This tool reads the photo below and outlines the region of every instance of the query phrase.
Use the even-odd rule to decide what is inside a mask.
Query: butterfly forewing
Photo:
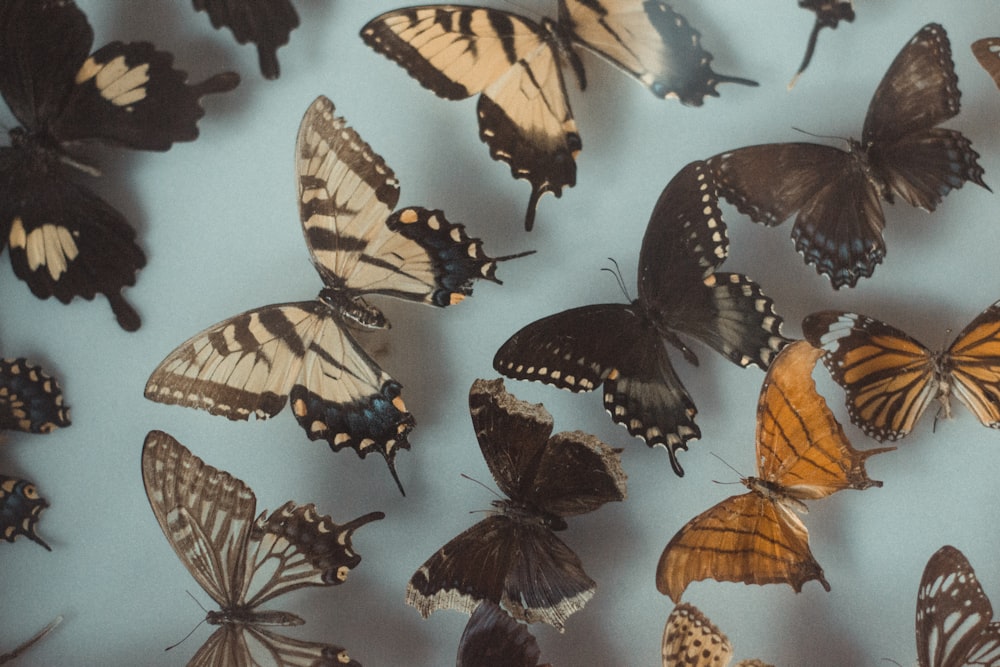
[[[993,79],[997,86],[1000,87],[1000,38],[996,37],[979,39],[974,42],[971,47],[974,55],[979,63]]]
[[[290,34],[299,24],[299,18],[290,0],[193,0],[195,11],[207,11],[214,28],[228,27],[239,44],[253,42],[257,47],[260,68],[264,77],[270,79],[278,78],[280,71],[276,53],[278,48],[288,43]]]
[[[460,639],[456,667],[537,667],[540,653],[536,640],[527,629],[526,625],[515,620],[495,603],[485,600],[476,607]]]
[[[925,568],[918,593],[916,609],[916,638],[919,667],[962,667],[976,665],[996,667],[1000,664],[1000,625],[991,622],[993,614],[992,607],[971,566],[963,554],[953,546],[944,546],[931,556]]]

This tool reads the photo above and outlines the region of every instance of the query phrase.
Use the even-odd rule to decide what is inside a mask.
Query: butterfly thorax
[[[368,303],[360,296],[351,294],[345,290],[333,288],[324,288],[320,293],[318,299],[327,305],[347,321],[367,329],[386,329],[391,326],[384,314],[376,307]]]
[[[747,477],[740,481],[749,489],[753,492],[767,499],[782,505],[801,514],[808,514],[808,507],[800,500],[790,495],[785,488],[778,484],[764,479],[753,477]]]
[[[848,151],[854,159],[858,168],[877,191],[884,200],[890,203],[894,203],[893,195],[886,178],[881,175],[875,164],[870,159],[873,142],[862,142],[852,138],[848,138]]]
[[[283,626],[300,625],[304,623],[303,619],[289,612],[269,610],[256,610],[250,607],[234,607],[234,608],[208,612],[205,621],[211,625],[222,625],[226,624],[237,625],[276,625]]]
[[[542,511],[530,504],[511,500],[498,499],[492,502],[493,507],[500,513],[518,524],[539,525],[554,531],[566,530],[567,526],[565,519],[556,515]]]
[[[586,90],[586,76],[582,61],[572,47],[572,39],[570,31],[559,22],[554,21],[545,17],[542,21],[542,26],[550,38],[550,42],[554,47],[562,65],[571,67],[576,77],[580,90]]]
[[[952,418],[951,402],[952,390],[951,374],[953,369],[950,356],[945,352],[933,356],[934,380],[934,386],[936,386],[935,397],[940,404],[940,409],[938,414],[935,419],[942,417],[948,419]]]
[[[65,164],[93,176],[100,176],[100,171],[95,167],[80,161],[68,153],[59,142],[46,132],[40,131],[33,132],[21,127],[15,127],[8,132],[12,148],[18,149],[28,159],[32,160],[38,169],[45,170],[57,164]]]
[[[631,309],[639,315],[641,325],[655,330],[658,336],[681,352],[687,362],[695,366],[700,365],[696,354],[689,348],[671,328],[671,324],[664,316],[664,311],[645,306],[639,298],[631,303]]]

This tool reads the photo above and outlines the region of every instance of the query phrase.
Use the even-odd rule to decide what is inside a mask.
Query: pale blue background
[[[143,329],[130,335],[117,328],[106,303],[36,301],[0,257],[0,352],[37,359],[62,380],[74,425],[49,437],[11,436],[3,451],[2,469],[32,478],[52,504],[39,528],[53,553],[25,541],[0,545],[1,653],[61,612],[66,620],[23,664],[182,665],[212,631],[204,626],[176,650],[163,654],[205,616],[186,592],[211,605],[169,548],[147,505],[139,473],[140,446],[149,428],[166,429],[210,463],[243,478],[257,493],[260,510],[291,500],[313,502],[340,522],[377,509],[388,517],[355,535],[363,561],[341,588],[302,590],[272,604],[308,619],[296,636],[342,643],[365,665],[451,665],[466,616],[445,610],[425,620],[403,602],[406,580],[432,552],[483,515],[493,496],[459,474],[492,484],[470,427],[466,392],[475,377],[493,377],[491,355],[512,332],[533,319],[573,306],[623,298],[614,280],[598,270],[617,258],[632,292],[639,246],[652,205],[671,176],[690,160],[751,143],[803,140],[792,126],[823,135],[858,136],[870,97],[895,54],[926,21],[942,21],[950,34],[963,96],[963,113],[947,126],[965,131],[981,154],[987,182],[1000,187],[999,92],[968,51],[973,39],[1000,33],[1000,10],[988,0],[859,3],[856,22],[822,34],[813,65],[791,93],[785,88],[802,55],[813,18],[792,0],[678,1],[674,7],[699,28],[720,72],[760,80],[760,88],[726,85],[700,109],[659,100],[596,58],[584,56],[591,89],[569,91],[583,140],[577,187],[541,201],[534,233],[520,227],[529,186],[513,180],[477,139],[474,101],[445,102],[423,89],[394,64],[366,48],[357,33],[367,20],[401,2],[296,0],[303,24],[279,53],[283,76],[274,83],[260,78],[254,48],[239,46],[183,0],[92,0],[81,3],[92,17],[98,46],[113,39],[152,39],[197,80],[229,67],[245,77],[234,94],[207,99],[201,139],[161,155],[106,151],[98,159],[107,176],[93,185],[134,223],[150,262],[127,295],[143,316]],[[251,307],[313,298],[321,286],[302,241],[295,200],[293,144],[301,115],[317,94],[325,94],[395,171],[402,184],[402,203],[441,208],[499,255],[535,248],[539,254],[499,267],[504,287],[482,283],[464,304],[444,311],[382,300],[394,329],[363,341],[405,387],[404,396],[419,425],[396,462],[409,497],[400,498],[382,463],[307,441],[289,413],[264,423],[239,423],[142,399],[146,376],[170,350],[200,329]],[[868,471],[886,487],[812,502],[805,521],[832,592],[811,581],[798,596],[788,587],[695,582],[685,594],[731,636],[739,658],[758,657],[781,666],[914,664],[913,616],[917,585],[927,557],[946,542],[965,551],[994,600],[1000,601],[997,516],[1000,439],[959,406],[956,419],[933,426],[928,414],[897,452],[871,459]],[[672,604],[654,588],[653,573],[662,547],[686,520],[743,487],[713,452],[746,475],[753,474],[754,409],[763,372],[739,369],[699,345],[700,369],[670,353],[698,406],[703,438],[680,456],[688,476],[675,479],[663,451],[651,451],[609,420],[597,395],[573,395],[544,386],[507,381],[514,394],[549,406],[560,430],[584,429],[624,449],[629,499],[572,521],[564,536],[600,587],[594,599],[568,622],[566,634],[536,627],[543,658],[557,665],[659,665],[660,634]],[[901,204],[887,209],[887,261],[856,289],[837,293],[793,252],[789,225],[766,230],[725,206],[733,247],[726,269],[748,272],[775,299],[793,337],[804,314],[824,307],[859,309],[897,324],[935,348],[1000,296],[998,199],[971,185],[952,194],[933,216]],[[816,375],[839,415],[845,417],[839,389],[819,370]],[[875,445],[849,424],[846,430],[860,448]],[[543,2],[517,11],[555,13],[555,2]]]

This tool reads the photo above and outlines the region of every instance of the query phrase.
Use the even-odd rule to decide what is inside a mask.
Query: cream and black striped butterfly
[[[216,29],[226,27],[231,30],[236,41],[241,44],[252,42],[257,47],[260,70],[266,79],[277,79],[280,71],[276,53],[278,48],[287,44],[292,30],[299,26],[299,18],[290,0],[193,0],[195,10],[207,12],[212,24]]]
[[[993,621],[992,606],[966,557],[955,547],[946,545],[933,554],[926,565],[919,587],[916,608],[916,633],[918,667],[1000,667],[1000,622]]]
[[[78,152],[84,143],[96,143],[145,150],[166,151],[174,142],[191,141],[198,137],[197,121],[205,114],[199,99],[205,95],[232,90],[240,78],[230,71],[188,86],[185,73],[173,68],[173,56],[146,42],[110,42],[88,56],[95,36],[85,16],[72,0],[4,0],[0,5],[0,92],[20,125],[9,132],[11,147],[0,147],[0,249],[8,245],[13,270],[37,298],[55,297],[65,304],[77,296],[92,300],[99,292],[106,296],[121,328],[132,332],[140,327],[141,318],[120,292],[135,283],[136,273],[147,263],[144,254],[135,241],[135,232],[123,215],[78,180],[81,175],[100,175]]]
[[[378,366],[354,339],[353,329],[388,328],[388,321],[379,309],[365,301],[366,296],[379,294],[442,307],[455,304],[471,293],[475,278],[501,283],[495,276],[497,262],[522,255],[493,258],[483,252],[480,240],[466,236],[463,225],[447,222],[442,211],[410,206],[394,212],[399,196],[398,182],[389,166],[338,116],[332,102],[321,96],[311,104],[301,123],[295,148],[301,223],[312,260],[325,285],[316,300],[267,306],[240,314],[200,332],[169,354],[152,373],[144,390],[147,399],[198,408],[232,419],[267,418],[280,412],[288,401],[296,418],[311,440],[325,439],[334,451],[351,446],[362,458],[375,451],[384,457],[401,492],[393,461],[399,449],[409,449],[408,434],[416,423],[401,399],[401,385]]]
[[[951,418],[951,397],[956,397],[973,412],[983,425],[1000,429],[1000,300],[975,317],[945,350],[934,352],[898,328],[864,315],[839,311],[823,311],[809,315],[802,323],[804,335],[811,343],[825,351],[823,361],[835,381],[845,389],[849,418],[868,435],[879,441],[899,439],[907,435],[929,406],[936,400],[940,405],[940,415]]]
[[[711,67],[712,55],[700,47],[700,34],[661,0],[559,0],[558,22],[544,17],[541,22],[495,9],[457,5],[432,5],[394,10],[372,19],[360,33],[370,47],[401,65],[424,86],[443,98],[457,100],[480,94],[477,111],[481,139],[488,144],[492,158],[509,163],[513,177],[528,180],[532,188],[525,221],[526,230],[532,228],[538,199],[547,191],[561,197],[562,187],[576,185],[576,156],[583,146],[568,100],[561,65],[569,64],[582,90],[586,87],[585,66],[573,47],[580,46],[605,59],[639,81],[659,98],[674,97],[686,105],[701,106],[706,95],[718,96],[716,85],[726,82],[757,85],[754,81],[717,74]]]
[[[313,504],[297,505],[290,500],[273,512],[257,515],[255,493],[242,481],[205,463],[166,432],[152,431],[147,435],[142,452],[142,475],[147,497],[162,531],[189,573],[221,609],[207,613],[206,622],[219,626],[187,665],[191,667],[278,665],[357,665],[341,647],[285,637],[262,627],[300,625],[305,621],[291,612],[257,609],[260,605],[280,595],[304,586],[329,586],[341,584],[362,559],[352,548],[352,533],[365,524],[385,518],[382,512],[372,512],[341,525],[318,513]]]
[[[727,636],[717,627],[695,606],[685,603],[679,603],[669,615],[664,631],[661,648],[662,658],[662,667],[727,667],[732,659],[734,650]],[[757,659],[739,661],[734,667],[774,667]]]

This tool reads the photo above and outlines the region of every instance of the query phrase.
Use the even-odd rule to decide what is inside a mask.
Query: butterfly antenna
[[[11,661],[18,657],[47,635],[62,622],[63,616],[60,615],[55,618],[40,631],[10,652],[0,656],[0,664]]]
[[[744,479],[742,473],[720,456],[714,452],[710,453],[726,466],[732,470],[742,479]],[[724,482],[713,480],[714,483],[719,484],[731,484],[737,482]]]
[[[614,268],[606,267],[600,269],[609,273],[614,276],[619,287],[628,302],[632,302],[632,299],[628,292],[628,290],[622,275],[619,265],[615,259],[609,257],[608,259],[612,264]]]
[[[206,622],[206,619],[202,619],[192,630],[179,641],[165,648],[164,651],[168,651],[174,648],[182,643],[188,639],[202,624]]]
[[[503,497],[494,490],[479,480],[467,475],[464,473],[460,473],[461,477],[474,483],[480,486],[485,489],[493,495],[499,499],[503,500]]]
[[[804,134],[811,137],[825,139],[834,140],[843,142],[848,143],[848,139],[842,137],[830,135],[822,135],[810,132],[794,126],[791,128],[796,131]]]

